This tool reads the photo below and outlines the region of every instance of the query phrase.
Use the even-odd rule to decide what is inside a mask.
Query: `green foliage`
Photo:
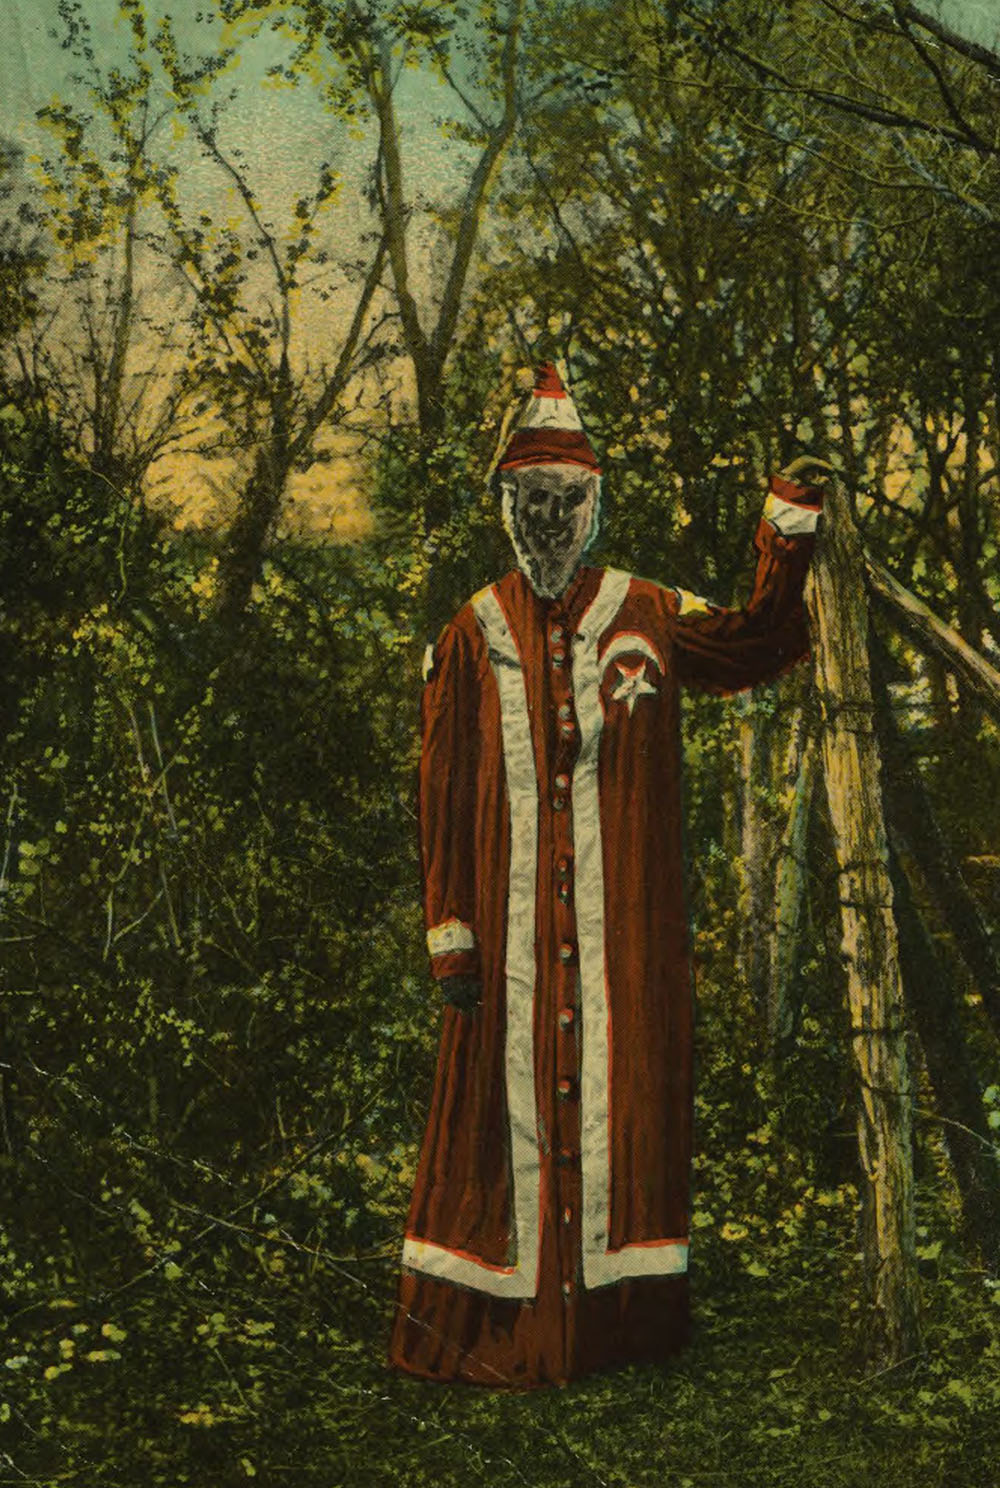
[[[0,1293],[6,1318],[0,1415],[12,1479],[116,1485],[316,1484],[497,1485],[829,1484],[992,1483],[1000,1402],[1000,1289],[963,1248],[946,1136],[919,1071],[918,1237],[926,1316],[923,1353],[873,1381],[862,1375],[856,1105],[837,945],[837,890],[821,811],[812,824],[795,1035],[780,1074],[766,1065],[763,1022],[740,961],[738,718],[730,705],[699,697],[686,708],[687,844],[699,1015],[693,1272],[699,1333],[691,1351],[665,1370],[634,1369],[523,1398],[425,1386],[384,1369],[401,1233],[432,1075],[438,1006],[424,971],[414,801],[419,653],[449,612],[510,562],[484,482],[516,364],[561,354],[608,471],[600,557],[728,601],[741,592],[766,474],[801,445],[824,440],[843,463],[870,546],[976,644],[996,633],[996,228],[976,210],[995,165],[937,140],[882,134],[760,80],[711,30],[720,5],[527,6],[521,131],[441,376],[442,419],[431,440],[362,382],[376,536],[351,548],[306,538],[267,545],[239,628],[219,624],[220,540],[170,531],[137,500],[69,455],[70,437],[18,387],[0,405],[0,659],[5,683],[0,762],[0,1197]],[[163,68],[214,166],[210,88],[234,54],[190,62],[136,0],[122,0],[135,57],[101,104],[128,157],[133,202],[165,214],[179,261],[199,278],[205,318],[191,353],[204,405],[226,414],[225,447],[258,448],[273,413],[303,415],[273,316],[250,292],[268,234],[254,229],[249,185],[241,228],[183,213],[171,169],[153,170],[134,131],[154,67]],[[225,0],[234,24],[295,23],[293,58],[280,81],[316,85],[343,124],[370,107],[362,62],[382,27],[405,58],[495,99],[498,6],[273,7]],[[994,914],[996,729],[897,640],[901,716],[948,836]],[[852,24],[811,0],[769,11],[739,0],[737,41],[788,67],[807,56],[818,87],[846,39],[855,65],[935,110],[941,97],[904,37]],[[80,251],[128,214],[117,176],[72,107],[49,108],[62,247]],[[318,223],[338,184],[329,166],[310,195],[294,197],[275,285],[288,293],[322,256]],[[1000,1129],[995,1037],[959,972],[989,1131]],[[0,268],[18,326],[31,316],[34,281]],[[782,683],[759,698],[772,742],[780,738],[791,695]],[[97,67],[82,8],[61,6],[70,46]],[[455,105],[447,131],[461,149],[482,141],[482,123]],[[981,127],[984,85],[963,74],[958,102]],[[827,58],[795,45],[819,23]],[[455,215],[442,207],[433,228],[448,246]]]
[[[818,945],[795,1057],[781,1086],[763,1072],[759,1021],[732,961],[737,894],[715,807],[731,750],[732,711],[709,699],[689,710],[688,767],[700,1012],[694,1246],[699,1335],[692,1352],[666,1371],[633,1370],[522,1399],[434,1389],[384,1373],[399,1240],[429,1088],[436,1018],[422,967],[412,811],[415,750],[413,595],[411,546],[404,537],[351,550],[288,542],[275,551],[253,600],[245,653],[225,655],[211,619],[215,560],[200,542],[133,539],[125,566],[100,483],[89,485],[46,432],[44,461],[25,424],[8,466],[48,495],[35,509],[49,584],[32,611],[27,573],[17,605],[45,649],[45,684],[27,689],[5,746],[3,780],[11,868],[5,902],[3,1252],[5,1417],[19,1469],[94,1482],[234,1483],[291,1469],[302,1483],[462,1483],[473,1461],[499,1483],[597,1481],[631,1487],[725,1471],[733,1481],[783,1483],[801,1461],[837,1459],[831,1483],[860,1484],[874,1461],[888,1484],[903,1442],[939,1475],[960,1449],[986,1463],[1000,1384],[996,1296],[956,1250],[954,1200],[936,1134],[928,1133],[921,1242],[931,1342],[925,1355],[875,1386],[863,1382],[857,1339],[857,1194],[843,1109],[850,1081],[836,985]],[[90,492],[88,564],[49,518]],[[398,495],[406,467],[389,462],[384,477]]]

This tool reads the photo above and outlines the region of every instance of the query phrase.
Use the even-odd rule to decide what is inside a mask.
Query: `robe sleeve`
[[[475,918],[475,883],[474,837],[478,749],[477,716],[478,671],[468,635],[455,625],[446,626],[432,654],[421,705],[422,745],[419,779],[419,822],[426,936],[432,974],[437,980],[457,974],[476,975],[479,970],[479,952]]]
[[[683,590],[667,591],[673,598],[673,642],[679,681],[713,693],[728,694],[775,678],[809,652],[809,636],[803,601],[803,588],[815,541],[814,534],[824,495],[819,488],[804,486],[774,475],[754,540],[758,556],[752,595],[744,608],[721,608]]]

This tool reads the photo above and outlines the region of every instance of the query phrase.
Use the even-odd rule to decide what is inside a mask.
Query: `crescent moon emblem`
[[[661,674],[665,674],[665,667],[659,652],[652,642],[645,636],[636,632],[618,632],[609,642],[600,657],[599,666],[602,675],[609,664],[619,656],[628,653],[641,653],[650,659],[656,666]]]

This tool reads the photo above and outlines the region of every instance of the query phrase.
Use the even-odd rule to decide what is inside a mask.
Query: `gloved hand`
[[[440,986],[445,1000],[461,1011],[468,1013],[473,1011],[480,1003],[482,990],[479,978],[468,974],[455,974],[441,979]]]

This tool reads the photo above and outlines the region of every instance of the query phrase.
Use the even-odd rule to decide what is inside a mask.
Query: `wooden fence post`
[[[868,606],[863,553],[846,493],[835,484],[829,491],[807,594],[817,689],[821,708],[822,765],[838,872],[843,957],[846,969],[853,1059],[858,1082],[858,1127],[864,1230],[865,1351],[871,1368],[885,1368],[913,1354],[919,1346],[918,1284],[916,1267],[912,1148],[912,1098],[905,1042],[904,1008],[874,718],[868,642]]]

